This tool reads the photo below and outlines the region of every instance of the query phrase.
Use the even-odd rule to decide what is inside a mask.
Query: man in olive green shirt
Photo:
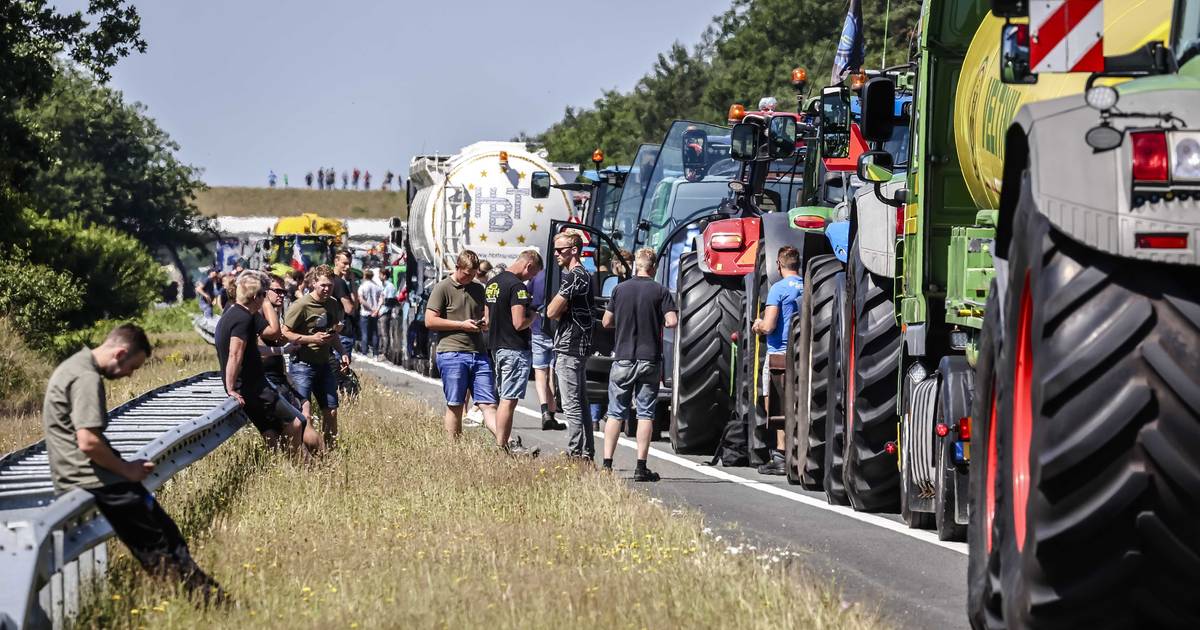
[[[323,265],[313,270],[309,277],[310,291],[289,307],[283,321],[283,333],[288,341],[302,346],[294,356],[289,372],[297,394],[304,406],[302,411],[311,418],[310,397],[315,392],[323,412],[322,428],[326,445],[331,448],[335,445],[337,430],[337,409],[339,405],[335,364],[331,359],[333,353],[341,354],[343,363],[348,364],[348,355],[343,355],[338,336],[343,321],[343,309],[332,296],[335,277],[331,267]]]
[[[96,349],[83,348],[58,366],[49,379],[43,405],[43,422],[50,469],[56,492],[63,493],[76,489],[86,490],[94,497],[97,508],[109,522],[117,536],[148,571],[157,576],[178,579],[189,590],[196,590],[205,597],[224,597],[218,585],[196,565],[178,528],[141,482],[154,472],[155,463],[144,460],[126,461],[113,449],[104,434],[109,422],[103,380],[125,378],[141,367],[152,351],[144,330],[132,324],[124,324],[112,330]]]
[[[483,412],[485,425],[495,433],[496,394],[494,387],[492,361],[484,346],[483,333],[486,329],[484,287],[474,281],[479,267],[479,258],[472,250],[463,250],[457,258],[456,270],[434,287],[426,306],[425,323],[428,329],[438,333],[436,361],[442,380],[447,407],[444,417],[444,427],[451,439],[458,439],[462,430],[462,416],[468,391]]]

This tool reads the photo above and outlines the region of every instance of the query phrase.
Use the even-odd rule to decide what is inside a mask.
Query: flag
[[[304,260],[303,252],[300,245],[300,237],[295,237],[293,244],[291,265],[293,269],[303,272],[307,270],[307,266]]]
[[[850,5],[836,51],[831,79],[831,84],[838,84],[851,72],[860,70],[865,60],[865,45],[863,34],[861,0],[850,0]]]

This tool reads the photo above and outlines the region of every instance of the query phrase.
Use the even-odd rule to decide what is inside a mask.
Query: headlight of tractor
[[[1173,158],[1172,179],[1178,181],[1200,181],[1200,132],[1177,132],[1171,134],[1171,138]]]

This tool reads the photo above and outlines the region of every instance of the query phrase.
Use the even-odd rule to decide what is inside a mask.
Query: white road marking
[[[740,485],[814,508],[830,512],[875,526],[965,555],[969,552],[966,543],[939,541],[935,532],[908,528],[905,524],[874,514],[858,512],[847,506],[832,505],[823,500],[788,490],[778,486],[732,474],[715,467],[702,465],[652,446],[650,452],[651,456],[691,470],[700,474]],[[354,361],[360,361],[432,385],[441,386],[441,380],[426,377],[390,364],[364,357],[356,357]],[[519,406],[515,410],[540,421],[541,413]],[[618,444],[636,450],[636,441],[621,437]],[[603,438],[603,431],[594,431],[597,437]]]

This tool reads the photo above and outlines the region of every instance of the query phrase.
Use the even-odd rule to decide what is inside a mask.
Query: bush
[[[57,271],[47,266],[16,260],[0,261],[0,316],[6,316],[29,345],[40,348],[46,348],[52,339],[66,330],[69,317],[82,309],[84,302],[83,293],[76,278],[68,272]]]
[[[65,315],[69,328],[85,328],[102,319],[132,318],[139,315],[158,299],[167,280],[159,265],[141,243],[134,238],[111,228],[90,225],[79,219],[51,219],[31,210],[24,210],[8,241],[31,262],[68,272],[77,279],[82,290],[83,304]]]
[[[22,339],[22,331],[7,318],[0,316],[0,337],[6,341],[0,347],[0,364],[4,365],[0,372],[0,416],[28,413],[36,410],[40,403],[45,384],[51,370],[49,363],[40,355],[29,348]]]

